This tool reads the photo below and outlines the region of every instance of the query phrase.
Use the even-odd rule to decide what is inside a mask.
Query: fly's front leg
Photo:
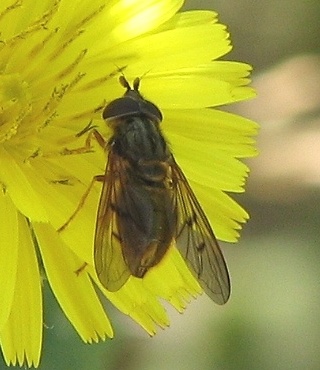
[[[92,129],[92,131],[90,132],[94,137],[97,142],[100,146],[101,148],[105,149],[107,144],[107,142],[101,134],[96,129]]]
[[[95,126],[90,126],[92,127],[86,128],[76,135],[79,137],[90,130],[85,142],[85,146],[81,148],[71,149],[69,149],[65,148],[62,153],[63,155],[78,154],[92,152],[92,138],[93,140],[94,138],[101,148],[105,150],[107,143],[103,136],[99,133],[100,132],[93,127]]]
[[[99,145],[102,149],[105,149],[106,145],[106,141],[100,133],[96,129],[97,126],[93,126],[90,122],[85,128],[75,135],[76,137],[80,137],[87,133],[88,133],[87,138],[86,136],[85,144],[83,147],[72,149],[64,148],[61,152],[62,155],[68,155],[77,154],[88,153],[93,152],[92,145],[92,139],[95,139]]]
[[[97,175],[92,178],[92,179],[86,191],[81,198],[76,209],[68,219],[68,220],[56,231],[61,232],[67,227],[84,205],[87,198],[95,183],[96,182],[103,182],[105,177],[105,175]],[[90,147],[89,148],[91,147],[91,142],[92,138],[96,138],[95,139],[100,146],[101,146],[104,150],[106,146],[106,142],[103,137],[96,129],[89,126],[83,130],[78,134],[79,137],[90,130],[89,134],[86,140],[85,147],[81,149],[83,149]],[[77,149],[74,150],[78,150],[78,154],[81,148]]]
[[[92,121],[90,121],[88,125],[83,129],[79,132],[74,135],[69,137],[66,139],[61,139],[61,143],[57,142],[57,146],[61,148],[51,152],[45,151],[40,147],[33,152],[29,157],[25,158],[24,162],[27,163],[31,161],[40,157],[43,158],[55,158],[61,156],[79,154],[92,153],[94,150],[91,143],[92,139],[96,135],[92,132],[95,131],[97,126],[92,125]],[[66,142],[71,143],[82,136],[87,133],[88,134],[86,138],[84,146],[76,148],[70,149],[66,146]],[[99,140],[96,141],[101,145],[100,144]]]

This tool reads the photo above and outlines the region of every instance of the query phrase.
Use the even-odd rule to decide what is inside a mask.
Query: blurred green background
[[[43,354],[40,369],[47,370],[137,370],[252,369],[320,369],[319,267],[320,255],[319,231],[320,209],[319,205],[320,155],[320,43],[319,31],[320,0],[256,0],[187,0],[184,9],[211,9],[217,11],[221,22],[228,25],[234,49],[225,59],[243,61],[254,65],[253,82],[260,96],[251,102],[239,104],[228,109],[258,121],[262,126],[258,141],[260,157],[248,162],[252,169],[246,193],[236,198],[251,213],[251,220],[244,228],[240,242],[235,245],[224,245],[223,249],[231,272],[233,290],[230,303],[220,308],[204,296],[191,303],[183,316],[168,307],[171,327],[151,338],[134,323],[110,305],[107,309],[115,330],[115,339],[92,345],[84,345],[60,310],[48,287],[45,290],[45,321]],[[0,368],[6,367],[0,362]]]

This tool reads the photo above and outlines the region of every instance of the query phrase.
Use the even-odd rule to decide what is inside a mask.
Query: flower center
[[[15,73],[16,74],[0,74],[0,143],[8,140],[17,133],[18,128],[23,118],[30,112],[31,108],[30,99],[28,89],[28,84],[22,80],[19,74]]]

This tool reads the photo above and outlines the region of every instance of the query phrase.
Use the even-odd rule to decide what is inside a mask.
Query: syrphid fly
[[[119,80],[126,90],[123,96],[111,102],[104,108],[103,117],[112,130],[112,136],[105,146],[108,157],[105,173],[102,178],[103,186],[98,210],[94,246],[94,256],[96,272],[103,286],[110,291],[117,291],[123,286],[131,275],[141,278],[154,266],[159,263],[173,242],[206,293],[218,304],[223,304],[228,300],[230,293],[230,283],[227,267],[211,226],[187,180],[177,163],[161,130],[162,113],[157,106],[142,97],[139,91],[140,79],[135,78],[132,88],[122,75]],[[96,132],[97,141],[102,141],[100,134]]]

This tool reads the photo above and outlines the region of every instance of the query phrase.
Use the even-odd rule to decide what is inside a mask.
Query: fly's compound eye
[[[128,96],[124,96],[113,101],[105,107],[102,116],[104,120],[116,119],[124,117],[135,116],[145,116],[154,121],[158,123],[162,121],[163,117],[161,112],[157,106],[150,102],[143,99],[138,95],[134,98]]]
[[[103,112],[102,117],[106,120],[115,119],[132,115],[138,114],[140,111],[139,103],[135,100],[128,97],[123,97],[115,100],[106,106]]]
[[[142,113],[144,114],[153,120],[159,123],[163,120],[163,117],[161,112],[159,108],[154,104],[149,101],[144,100],[143,103],[142,109]]]

